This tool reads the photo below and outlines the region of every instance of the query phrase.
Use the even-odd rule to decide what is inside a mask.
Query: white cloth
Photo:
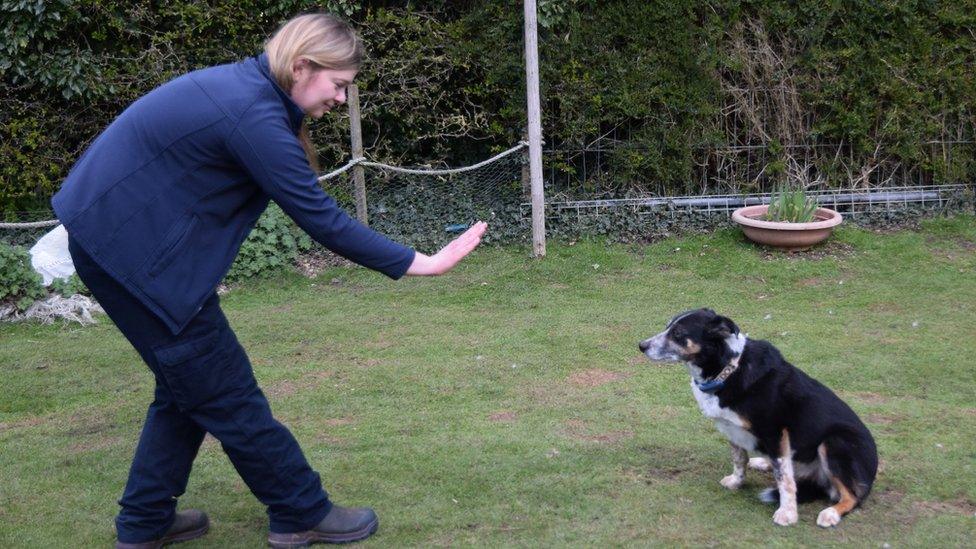
[[[55,278],[69,278],[75,271],[68,247],[68,234],[63,225],[58,225],[39,239],[37,243],[30,249],[32,268],[42,275],[44,286],[49,286]]]

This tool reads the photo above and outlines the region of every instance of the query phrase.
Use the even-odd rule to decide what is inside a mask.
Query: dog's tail
[[[797,492],[796,497],[798,503],[804,503],[821,499],[829,499],[829,495],[823,486],[812,480],[806,479],[796,481]],[[779,502],[779,493],[777,488],[769,488],[760,492],[759,498],[763,503],[774,504]]]

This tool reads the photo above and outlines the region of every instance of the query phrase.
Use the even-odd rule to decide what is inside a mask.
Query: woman
[[[394,242],[351,219],[317,184],[304,116],[319,117],[345,102],[345,88],[353,81],[362,59],[361,41],[347,24],[327,14],[308,14],[289,20],[267,43],[263,54],[239,63],[208,68],[176,78],[134,102],[93,143],[75,165],[51,203],[70,235],[69,246],[78,274],[155,375],[156,385],[116,520],[119,548],[153,547],[203,536],[210,522],[200,511],[176,512],[176,498],[184,493],[192,462],[207,431],[216,437],[253,494],[267,506],[272,547],[296,547],[318,542],[344,542],[362,539],[377,531],[377,515],[369,508],[345,508],[332,504],[291,433],[273,418],[267,401],[257,386],[247,357],[221,311],[215,289],[236,256],[239,247],[270,200],[274,200],[313,238],[341,255],[395,279],[406,275],[438,275],[448,271],[478,244],[487,226],[480,222],[431,257]]]

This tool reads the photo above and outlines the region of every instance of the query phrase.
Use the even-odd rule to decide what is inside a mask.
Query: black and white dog
[[[838,524],[842,517],[863,502],[872,487],[878,464],[876,445],[869,431],[854,412],[829,389],[787,362],[773,345],[765,341],[748,339],[733,322],[709,309],[699,309],[678,315],[671,320],[664,331],[639,343],[639,350],[653,361],[683,361],[692,375],[691,388],[701,410],[731,442],[733,473],[721,479],[721,485],[733,490],[741,487],[747,466],[767,470],[771,463],[777,486],[764,491],[760,497],[767,502],[780,501],[772,520],[782,526],[798,522],[797,502],[829,497],[833,504],[819,512],[817,524],[825,528]],[[748,451],[765,457],[749,459]]]

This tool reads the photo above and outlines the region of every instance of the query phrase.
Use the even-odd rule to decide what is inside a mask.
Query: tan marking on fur
[[[827,449],[825,443],[822,443],[818,446],[817,451],[821,470],[822,478],[830,478],[831,474],[829,470],[828,463]],[[829,491],[830,499],[836,501],[839,497],[839,495],[834,487],[832,485]]]
[[[701,350],[701,346],[697,344],[690,339],[686,339],[685,347],[683,351],[688,355],[693,355],[699,353]]]
[[[780,497],[780,506],[772,517],[775,523],[783,526],[796,523],[798,519],[796,496],[796,485],[794,477],[791,446],[788,431],[784,428],[782,432],[778,457],[775,461],[774,472]]]
[[[833,475],[830,475],[830,479],[832,484],[837,491],[841,499],[834,505],[832,507],[841,517],[848,513],[857,505],[858,501],[857,497],[847,488],[839,478]]]
[[[781,473],[780,489],[793,498],[795,498],[796,488],[792,463],[792,453],[788,430],[783,428],[780,444],[780,452],[779,456]],[[795,509],[795,500],[793,504]]]

